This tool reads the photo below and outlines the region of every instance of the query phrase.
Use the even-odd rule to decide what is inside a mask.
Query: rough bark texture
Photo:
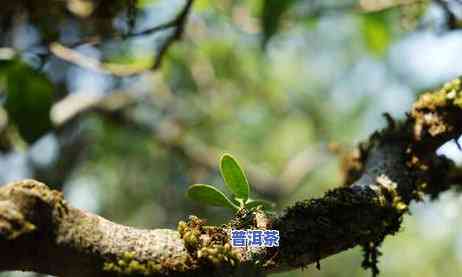
[[[424,94],[418,99],[404,122],[395,122],[387,116],[389,123],[387,128],[373,134],[367,142],[361,144],[349,160],[345,185],[327,192],[323,197],[299,202],[288,208],[280,215],[271,215],[259,210],[240,210],[228,224],[221,226],[206,226],[204,221],[193,216],[186,222],[179,221],[178,230],[142,230],[119,225],[95,215],[70,207],[59,192],[51,190],[45,185],[33,180],[25,180],[0,187],[0,270],[27,270],[62,276],[206,276],[263,276],[271,272],[287,270],[311,264],[321,259],[361,244],[370,251],[388,235],[392,235],[400,229],[402,218],[411,200],[421,200],[423,195],[427,194],[434,198],[460,178],[454,165],[444,158],[436,156],[435,150],[446,141],[458,137],[462,131],[462,92],[460,79],[456,79],[438,90]],[[233,249],[228,242],[228,231],[233,228],[265,228],[278,229],[281,236],[280,247],[263,249]],[[374,267],[367,260],[365,266]]]

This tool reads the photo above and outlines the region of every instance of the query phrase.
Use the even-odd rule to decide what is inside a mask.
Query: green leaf
[[[296,0],[263,0],[263,5],[262,9],[261,22],[263,33],[263,39],[262,44],[264,48],[269,40],[277,31],[279,27],[281,18],[284,13],[288,10],[295,1]]]
[[[53,102],[53,98],[54,86],[46,76],[17,59],[3,62],[0,68],[0,78],[3,82],[6,94],[5,108],[8,114],[9,119],[15,124],[22,138],[28,143],[32,143],[51,130],[52,124],[50,117],[50,112]]]
[[[235,196],[235,197],[243,200],[243,202],[247,201],[249,195],[250,187],[244,172],[240,166],[235,158],[231,155],[226,153],[221,158],[220,166],[221,172],[227,186],[230,190]]]
[[[223,192],[214,187],[210,185],[204,184],[197,184],[190,186],[187,192],[188,197],[194,200],[199,202],[204,203],[211,205],[216,206],[226,207],[234,209],[239,209],[239,207],[232,203],[232,201],[225,196]]]
[[[389,12],[385,11],[379,11],[381,12],[363,14],[361,27],[363,38],[369,51],[373,54],[377,56],[383,56],[386,52],[391,42],[392,36],[392,32],[389,17]]]
[[[249,209],[252,208],[259,206],[261,206],[266,210],[270,210],[274,208],[275,204],[272,202],[260,199],[250,199],[246,202],[245,207]]]

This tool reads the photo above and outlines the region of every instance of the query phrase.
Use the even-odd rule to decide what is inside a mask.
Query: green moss
[[[231,244],[227,243],[224,245],[214,245],[203,247],[197,251],[197,258],[202,261],[205,261],[206,263],[210,263],[216,266],[219,266],[223,264],[229,264],[234,267],[239,261],[239,257],[237,252],[232,250]]]
[[[441,89],[434,91],[428,92],[422,95],[419,99],[414,105],[414,109],[427,109],[434,110],[440,107],[448,106],[453,104],[460,107],[460,103],[462,102],[462,84],[461,79],[455,79],[445,84]]]
[[[376,178],[376,184],[369,186],[378,193],[376,198],[379,205],[384,206],[390,206],[395,209],[398,213],[402,213],[408,210],[408,205],[404,202],[402,198],[399,194],[397,190],[397,183],[392,181],[385,175],[381,175]]]
[[[207,264],[215,266],[234,266],[240,261],[238,252],[232,248],[228,241],[228,236],[224,229],[220,227],[209,226],[205,226],[206,221],[191,215],[188,222],[180,221],[177,228],[180,234],[180,237],[184,240],[185,246],[196,264]]]
[[[451,113],[447,113],[449,111],[462,108],[462,83],[461,79],[456,79],[445,84],[441,89],[425,93],[419,97],[419,98],[413,106],[411,116],[414,120],[414,137],[420,141],[425,134],[429,134],[433,137],[446,134],[454,129],[451,123],[455,123],[453,119],[451,121]]]
[[[185,260],[180,260],[170,261],[166,260],[154,261],[140,261],[136,259],[136,252],[124,252],[121,257],[113,261],[106,261],[103,266],[103,271],[112,272],[118,275],[143,276],[165,276],[173,273],[184,272],[194,269],[194,267],[189,261]]]
[[[136,253],[132,252],[124,252],[121,258],[114,262],[105,262],[104,264],[103,271],[114,272],[120,275],[145,275],[143,276],[151,275],[155,275],[161,273],[162,265],[151,261],[141,262],[135,259]]]
[[[462,108],[462,97],[460,96],[458,97],[453,101],[454,105],[455,105],[460,108]]]

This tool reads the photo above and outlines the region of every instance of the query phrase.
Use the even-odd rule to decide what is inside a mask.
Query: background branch
[[[99,36],[91,36],[74,43],[67,45],[56,42],[51,43],[48,48],[49,50],[48,54],[41,54],[43,60],[47,59],[50,53],[61,59],[87,69],[101,73],[122,77],[136,75],[150,69],[157,70],[161,65],[163,57],[172,44],[181,38],[185,28],[187,19],[192,7],[194,0],[186,0],[185,5],[175,17],[168,21],[159,25],[137,32],[131,32],[126,34],[122,34],[117,32],[103,37]],[[150,35],[162,31],[168,31],[173,28],[172,34],[169,34],[165,40],[161,44],[155,56],[155,60],[150,68],[140,67],[141,66],[120,65],[109,63],[105,63],[84,55],[73,49],[83,45],[89,45],[96,46],[108,40],[120,39],[123,40]]]

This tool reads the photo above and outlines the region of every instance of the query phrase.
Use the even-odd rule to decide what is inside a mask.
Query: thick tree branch
[[[322,198],[301,202],[287,209],[284,215],[276,219],[273,227],[279,229],[281,236],[281,246],[274,266],[275,270],[305,265],[354,246],[382,241],[386,235],[393,234],[399,230],[402,217],[411,199],[420,200],[423,194],[428,194],[434,198],[442,191],[447,190],[454,179],[450,172],[454,170],[454,165],[445,158],[436,156],[435,152],[437,148],[447,141],[458,137],[462,132],[462,95],[460,78],[445,85],[441,90],[423,94],[414,105],[406,121],[399,124],[389,120],[389,126],[384,131],[374,133],[367,143],[360,145],[359,153],[349,173],[351,185],[330,191]]]
[[[390,119],[388,128],[372,135],[368,142],[361,144],[351,166],[347,170],[349,178],[346,185],[327,192],[322,198],[297,202],[280,215],[270,215],[258,209],[250,211],[240,210],[229,223],[219,227],[206,226],[204,221],[192,216],[188,222],[179,222],[177,231],[160,229],[156,230],[142,230],[118,225],[95,215],[70,207],[63,199],[61,194],[36,181],[28,180],[7,185],[0,189],[0,270],[28,270],[63,276],[139,276],[252,276],[264,276],[270,272],[287,270],[317,262],[321,259],[358,245],[376,246],[388,235],[392,235],[400,229],[402,219],[411,200],[420,200],[424,193],[434,197],[449,188],[454,178],[455,167],[449,160],[435,155],[435,150],[445,142],[459,136],[462,131],[462,91],[461,80],[457,79],[439,90],[423,94],[413,106],[405,121],[398,123]],[[233,229],[261,228],[278,229],[281,236],[280,247],[255,249],[231,248],[227,234]]]

